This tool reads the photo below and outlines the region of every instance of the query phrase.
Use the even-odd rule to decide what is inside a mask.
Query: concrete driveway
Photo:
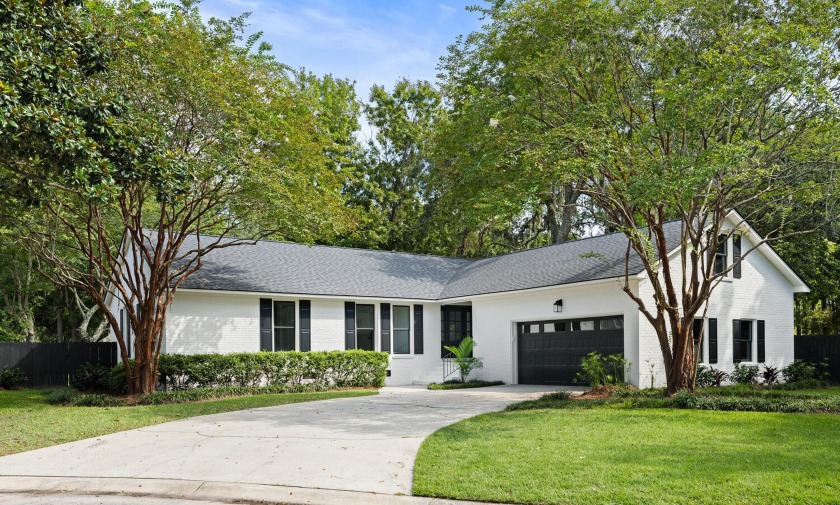
[[[383,388],[377,396],[320,401],[226,413],[192,418],[70,443],[0,458],[0,476],[132,479],[136,482],[160,480],[266,485],[393,494],[411,494],[414,461],[422,440],[439,428],[481,413],[500,410],[510,403],[539,396],[558,388],[510,385],[459,391],[428,391],[423,386]]]

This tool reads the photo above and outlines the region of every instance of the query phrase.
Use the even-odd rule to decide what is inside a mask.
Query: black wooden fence
[[[803,336],[794,336],[794,358],[801,359],[814,363],[820,363],[827,359],[829,366],[830,380],[834,382],[840,382],[840,335],[805,335]]]
[[[33,387],[55,387],[68,385],[70,377],[81,365],[88,362],[105,366],[111,367],[117,364],[117,346],[116,342],[92,343],[36,343],[0,342],[0,369],[5,367],[14,368],[20,368],[28,378],[26,386]]]

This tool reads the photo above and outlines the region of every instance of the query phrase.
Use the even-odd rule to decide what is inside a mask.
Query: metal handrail
[[[442,357],[443,369],[443,382],[446,382],[447,378],[456,373],[460,371],[455,357],[453,353],[449,352]]]

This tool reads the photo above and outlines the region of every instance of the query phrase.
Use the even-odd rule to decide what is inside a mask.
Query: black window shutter
[[[300,351],[311,351],[311,302],[308,300],[299,300],[300,335]]]
[[[380,326],[381,330],[381,351],[390,353],[391,349],[390,347],[391,339],[391,307],[389,303],[382,303],[380,312],[381,314],[381,322]]]
[[[709,364],[717,364],[717,347],[718,342],[717,333],[717,318],[708,318],[708,336],[709,358]]]
[[[348,350],[355,349],[356,345],[356,335],[355,306],[355,302],[345,302],[345,349]]]
[[[733,320],[733,336],[732,340],[733,344],[733,363],[740,363],[742,358],[741,355],[740,343],[741,333],[741,320]]]
[[[423,341],[423,305],[414,305],[414,354],[424,354]]]
[[[733,278],[741,278],[741,235],[733,235]]]
[[[273,351],[272,324],[272,300],[270,299],[260,298],[260,351]]]
[[[765,320],[757,320],[757,362],[761,363],[765,362]]]

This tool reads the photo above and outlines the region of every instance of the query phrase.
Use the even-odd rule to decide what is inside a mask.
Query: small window
[[[393,311],[393,322],[394,328],[393,332],[394,346],[394,354],[410,354],[410,306],[394,306]]]
[[[370,304],[356,304],[356,349],[373,351],[375,349],[374,344],[375,320],[374,305]]]
[[[274,301],[274,351],[295,351],[295,302],[289,301]]]
[[[694,347],[698,357],[698,363],[703,362],[703,354],[702,343],[700,340],[703,334],[704,328],[704,323],[703,319],[694,319],[692,333],[693,331],[693,335]],[[699,345],[699,352],[697,349]]]
[[[564,322],[555,322],[554,324],[553,322],[554,332],[565,332],[566,330],[566,323]]]
[[[530,324],[529,327],[528,333],[541,333],[540,326],[539,324]]]
[[[714,261],[714,274],[721,274],[726,270],[727,266],[727,236],[722,234],[717,238],[720,244],[715,254]]]
[[[603,331],[608,330],[623,330],[623,319],[624,318],[620,317],[613,318],[603,319],[599,321],[599,329]]]
[[[581,321],[573,321],[571,325],[571,331],[594,331],[595,327],[594,320],[583,320]]]
[[[740,323],[740,332],[734,335],[734,345],[736,346],[735,355],[736,356],[740,357],[740,361],[752,362],[752,331],[753,321],[743,320]]]

